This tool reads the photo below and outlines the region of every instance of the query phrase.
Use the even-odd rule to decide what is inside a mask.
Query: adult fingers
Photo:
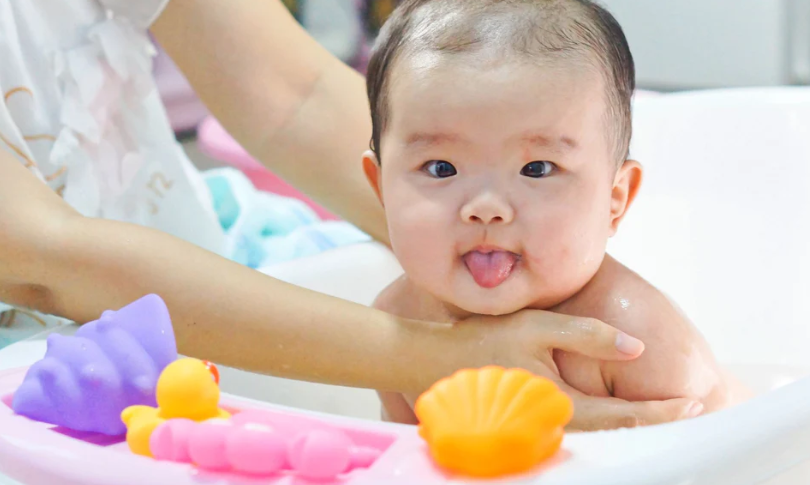
[[[587,431],[635,427],[666,423],[699,416],[703,411],[703,404],[695,400],[684,398],[661,401],[631,402],[613,398],[598,398],[586,396],[574,399],[575,415],[567,427],[572,430]]]
[[[639,340],[597,319],[572,316],[537,310],[528,310],[521,313],[521,318],[525,318],[530,328],[541,333],[538,339],[547,348],[554,348],[601,360],[633,360],[644,352],[644,344]]]

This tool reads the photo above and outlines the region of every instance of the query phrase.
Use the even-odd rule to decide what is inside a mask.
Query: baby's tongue
[[[510,276],[515,264],[517,261],[517,256],[511,252],[503,251],[494,251],[485,253],[477,251],[473,251],[464,255],[463,259],[472,276],[478,285],[485,288],[494,288],[500,285]]]

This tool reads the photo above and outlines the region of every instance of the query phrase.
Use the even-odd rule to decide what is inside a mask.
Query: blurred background
[[[810,85],[810,0],[602,0],[603,4],[615,15],[625,30],[636,61],[638,87],[643,90],[664,92],[710,88],[753,86]],[[202,169],[229,163],[247,171],[254,183],[268,190],[278,189],[287,194],[292,191],[248,159],[217,126],[215,120],[207,119],[207,112],[167,56],[161,52],[155,64],[156,76],[173,125],[193,161]],[[380,27],[396,5],[397,0],[263,0],[282,1],[306,30],[333,54],[359,71],[364,72],[370,48]],[[202,133],[201,143],[196,143],[198,133]],[[208,129],[198,131],[202,122]]]
[[[641,88],[671,90],[736,86],[767,86],[810,83],[810,0],[671,0],[657,1],[635,0],[602,0],[603,4],[614,14],[624,29],[636,61],[638,83]]]

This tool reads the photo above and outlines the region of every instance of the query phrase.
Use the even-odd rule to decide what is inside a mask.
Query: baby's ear
[[[381,203],[382,203],[381,181],[381,168],[376,155],[373,151],[369,150],[364,152],[362,160],[364,172],[368,181]]]
[[[619,225],[636,196],[640,187],[642,179],[643,171],[641,164],[633,160],[626,160],[617,173],[614,182],[611,199],[611,236],[617,232]]]

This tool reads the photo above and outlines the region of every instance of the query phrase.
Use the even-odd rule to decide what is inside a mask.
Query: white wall
[[[775,85],[792,83],[801,73],[807,81],[810,58],[810,0],[601,0],[623,25],[637,63],[638,81],[641,87],[672,89],[736,86]]]

